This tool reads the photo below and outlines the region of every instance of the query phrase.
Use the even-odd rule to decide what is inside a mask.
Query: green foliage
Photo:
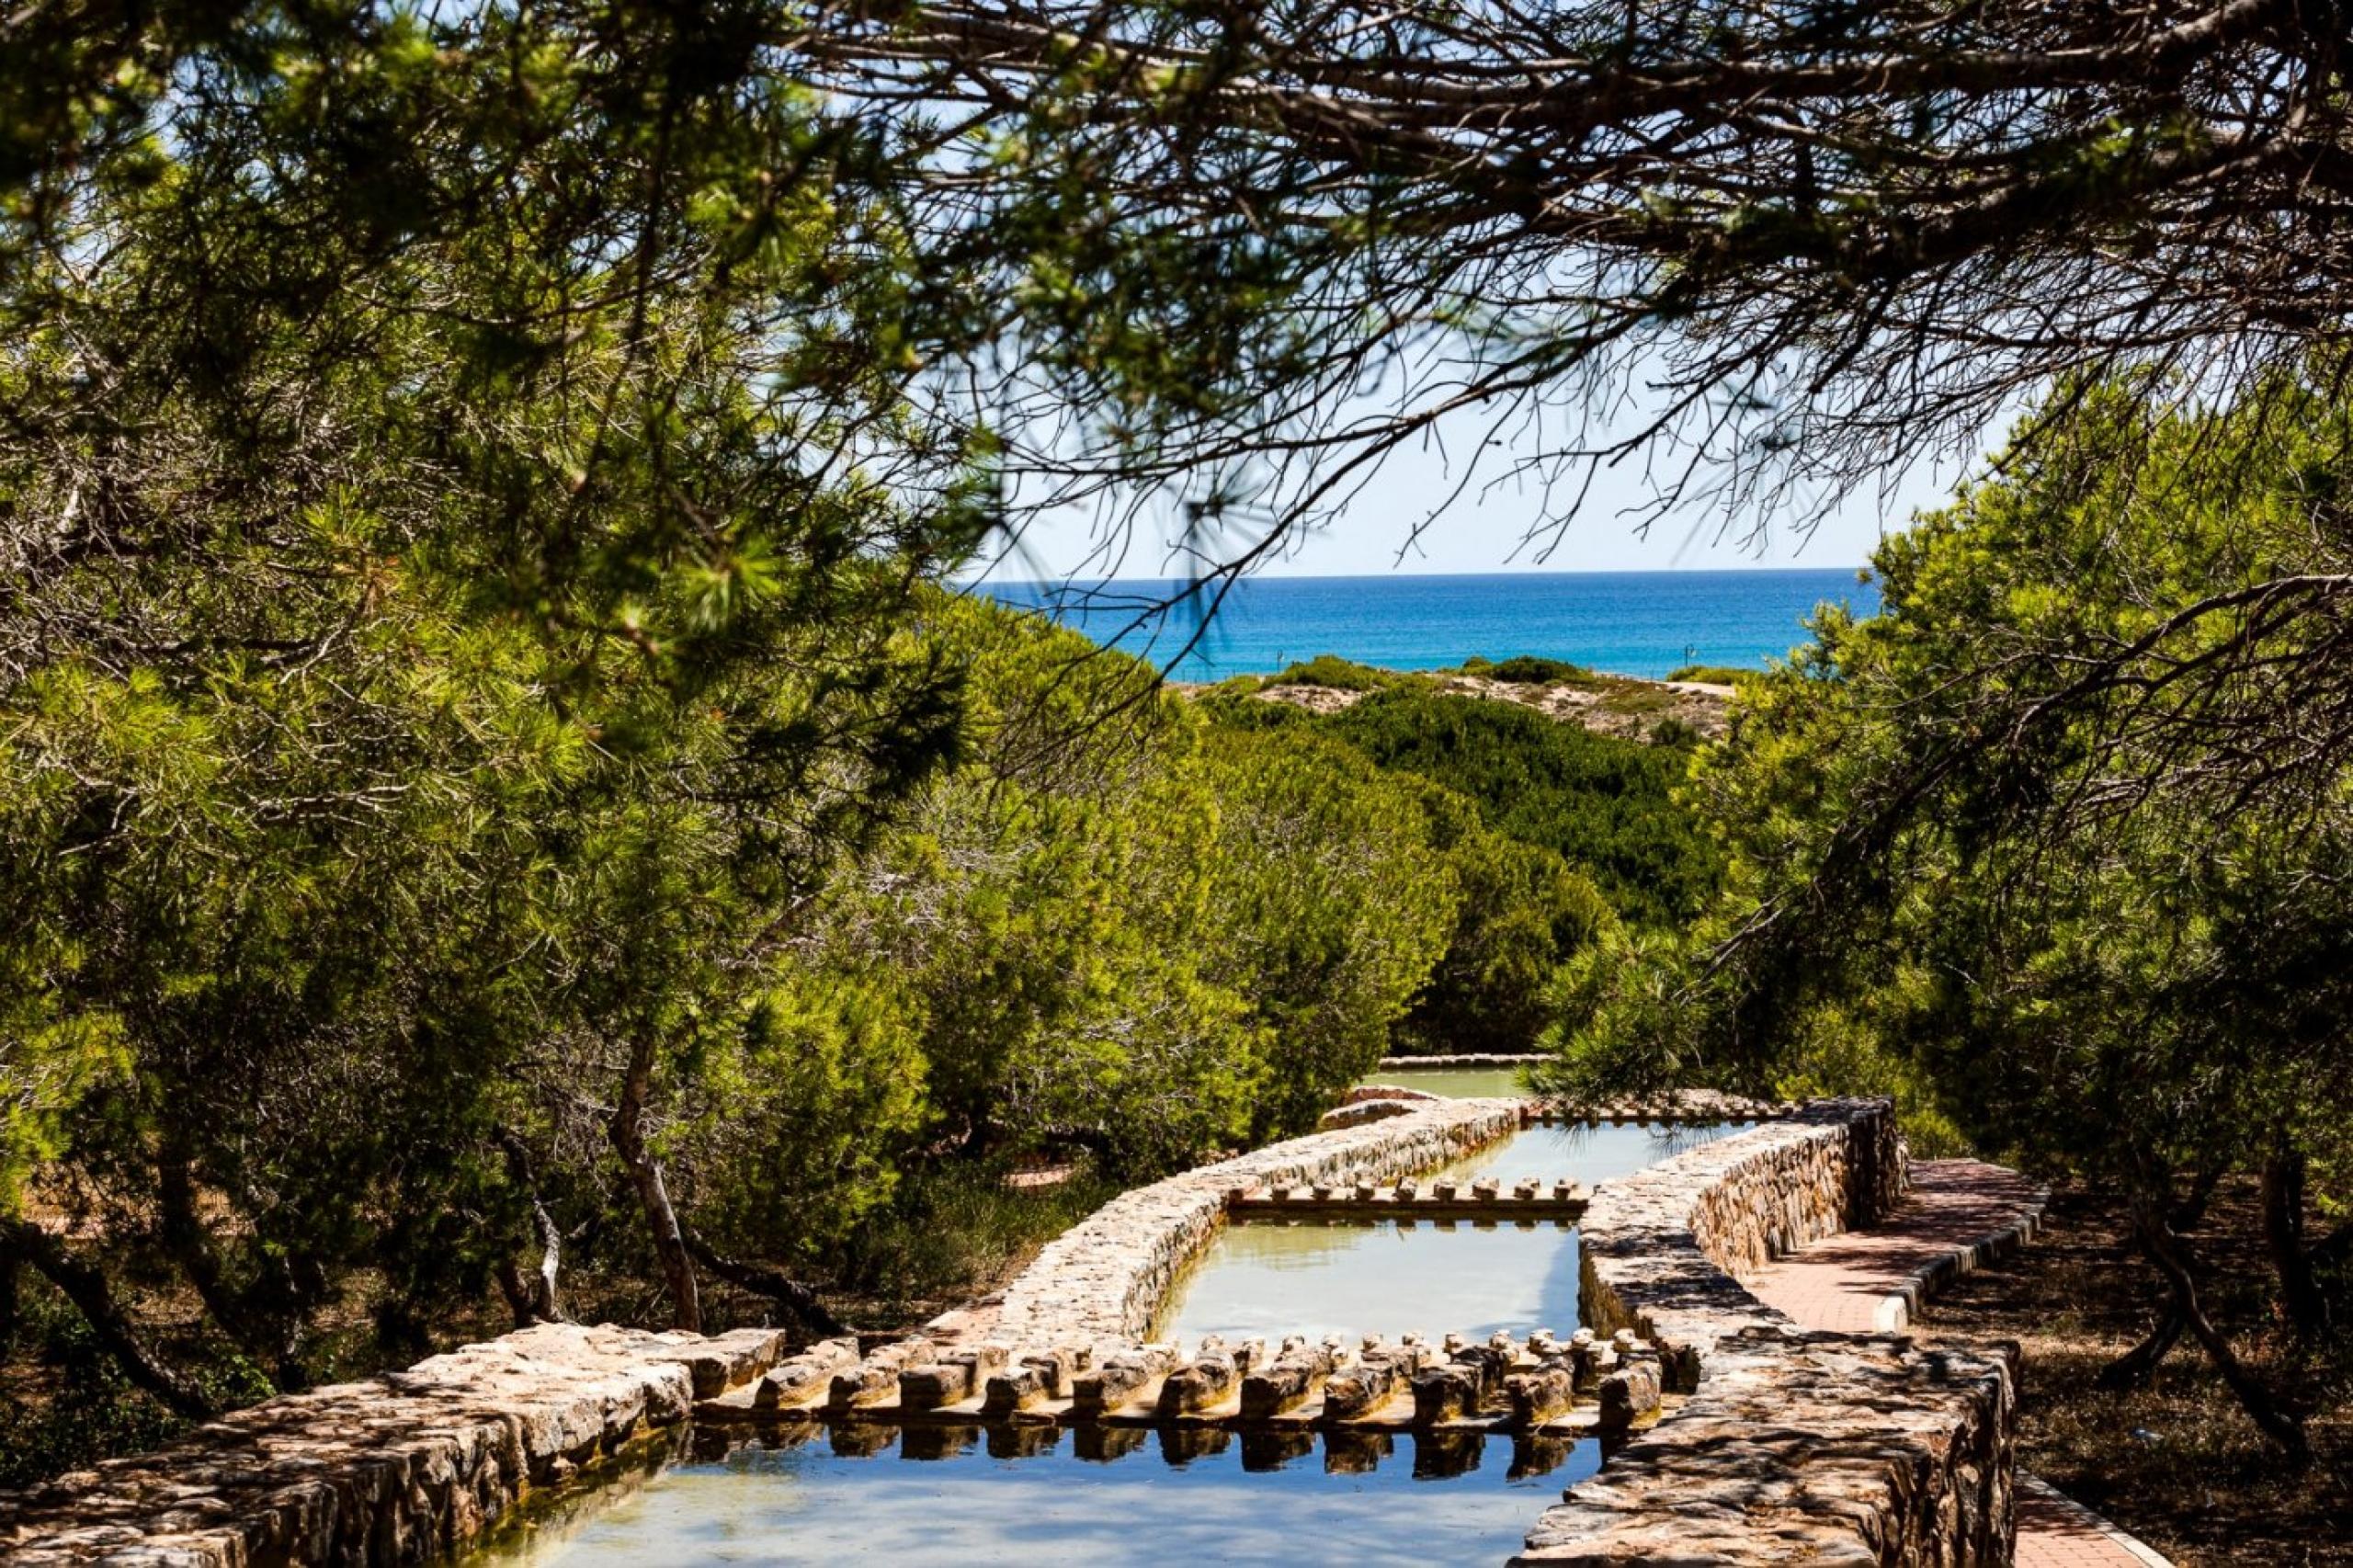
[[[331,1370],[328,1323],[372,1316],[388,1357],[412,1354],[452,1302],[478,1300],[551,1211],[584,1274],[641,1267],[653,1235],[620,1174],[664,1160],[720,1234],[791,1259],[889,1195],[889,1161],[923,1119],[921,1062],[890,997],[794,948],[793,915],[960,751],[960,674],[910,631],[920,582],[959,562],[983,529],[986,437],[926,426],[904,401],[905,283],[889,216],[806,99],[703,30],[715,16],[624,6],[243,17],[288,49],[189,62],[141,179],[95,179],[39,216],[53,244],[16,252],[0,484],[11,588],[0,613],[0,1214],[22,1214],[29,1187],[58,1195],[112,1278],[176,1280],[241,1359],[289,1386]],[[715,1108],[728,1100],[810,1131],[805,1148],[749,1148]]]
[[[1373,691],[1410,681],[1412,677],[1353,662],[1334,654],[1323,653],[1306,661],[1293,663],[1279,673],[1265,678],[1264,685],[1301,685],[1348,691]]]
[[[784,966],[772,987],[754,1000],[739,1029],[717,1039],[695,1066],[678,1119],[665,1133],[664,1145],[681,1175],[679,1198],[699,1226],[726,1249],[801,1265],[824,1258],[892,1199],[907,1144],[927,1123],[921,1001],[904,988],[797,965]]]
[[[2342,541],[2310,520],[2353,472],[2353,418],[2325,396],[2306,393],[2292,441],[2232,415],[2155,418],[2130,388],[2093,390],[2076,400],[2063,455],[2021,463],[1886,542],[1875,564],[1887,591],[1875,619],[1827,613],[1789,668],[1751,685],[1735,744],[1703,755],[1695,789],[1732,853],[1726,895],[1686,949],[1662,954],[1564,1016],[1565,1077],[1738,1075],[1760,1086],[1893,1091],[1929,1137],[2087,1172],[2156,1203],[2185,1173],[2270,1162],[2290,1150],[2342,1203],[2348,1107],[2339,990],[2353,967],[2343,889],[2353,862],[2343,733],[2313,719],[2343,622],[2324,585],[2346,571]],[[2207,463],[2245,442],[2224,479]]]
[[[1665,677],[1668,681],[1735,686],[1763,678],[1767,672],[1755,667],[1691,665],[1678,667]]]
[[[1550,849],[1595,885],[1621,919],[1637,926],[1672,927],[1695,915],[1715,884],[1717,854],[1674,797],[1688,756],[1595,733],[1511,704],[1458,696],[1393,693],[1369,698],[1324,722],[1326,732],[1356,746],[1383,768],[1412,772],[1444,785],[1476,801],[1488,826],[1519,842]]]
[[[1592,679],[1592,671],[1563,660],[1528,655],[1518,655],[1490,664],[1483,661],[1474,661],[1464,665],[1465,671],[1509,684],[1545,685],[1581,683]]]
[[[875,1321],[895,1324],[938,1310],[998,1279],[1039,1247],[1115,1196],[1121,1186],[1081,1162],[1068,1180],[1046,1186],[1008,1187],[1008,1166],[999,1160],[959,1161],[918,1165],[909,1170],[892,1204],[845,1238],[835,1256],[835,1278],[842,1289],[876,1302]]]
[[[1358,754],[1316,736],[1216,732],[1208,738],[1207,775],[1221,809],[1209,851],[1218,939],[1206,954],[1213,974],[1251,1000],[1254,1015],[1267,1031],[1268,1082],[1259,1095],[1253,1131],[1261,1136],[1304,1131],[1339,1091],[1371,1070],[1446,947],[1461,900],[1446,858],[1430,843],[1429,823],[1415,788],[1382,774]]]
[[[1602,939],[1618,921],[1598,890],[1551,849],[1519,841],[1483,824],[1475,803],[1439,786],[1430,786],[1424,801],[1461,899],[1445,950],[1399,1031],[1401,1048],[1424,1052],[1525,1053],[1550,1020],[1552,990],[1560,966]]]

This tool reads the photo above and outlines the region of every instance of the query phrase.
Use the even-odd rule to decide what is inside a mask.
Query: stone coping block
[[[1594,1190],[1581,1222],[1582,1302],[1587,1323],[1605,1333],[1628,1327],[1662,1346],[1672,1390],[1689,1392],[1716,1341],[1751,1326],[1789,1321],[1743,1289],[1739,1276],[1807,1243],[1870,1222],[1895,1207],[1904,1188],[1905,1154],[1888,1101],[1830,1100],[1811,1103],[1773,1122],[1718,1140]]]
[[[1592,1568],[1640,1562],[1738,1568],[1798,1562],[1820,1564],[2007,1563],[2013,1551],[2017,1347],[2010,1344],[1918,1346],[1905,1337],[1804,1332],[1743,1288],[1741,1278],[1806,1243],[1877,1221],[1895,1208],[1905,1187],[1907,1157],[1887,1101],[1815,1101],[1781,1121],[1718,1141],[1596,1191],[1584,1220],[1583,1277],[1587,1321],[1603,1330],[1633,1328],[1658,1342],[1671,1385],[1689,1393],[1680,1409],[1630,1444],[1542,1517],[1516,1563]]]
[[[1904,1337],[1845,1335],[1766,1327],[1722,1345],[1698,1392],[1677,1413],[1631,1442],[1544,1515],[1514,1563],[1581,1568],[1643,1562],[1753,1568],[1790,1562],[1859,1564],[2008,1562],[2012,1532],[2017,1347],[2011,1345],[1919,1347]]]
[[[223,1568],[271,1563],[404,1564],[461,1551],[532,1487],[554,1483],[649,1429],[686,1420],[700,1390],[717,1393],[759,1376],[779,1361],[785,1337],[779,1330],[745,1330],[716,1336],[551,1323],[438,1356],[385,1377],[283,1396],[209,1422],[166,1448],[69,1473],[0,1502],[0,1559],[28,1568],[99,1562]]]

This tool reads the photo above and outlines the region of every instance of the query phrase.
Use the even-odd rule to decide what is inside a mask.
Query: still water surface
[[[1628,1176],[1717,1139],[1756,1126],[1752,1120],[1712,1124],[1625,1123],[1533,1125],[1478,1150],[1438,1173],[1460,1180],[1494,1176],[1508,1184],[1526,1176],[1546,1180],[1571,1179],[1591,1186]]]
[[[1520,1334],[1543,1326],[1565,1336],[1578,1325],[1579,1247],[1575,1230],[1551,1222],[1251,1221],[1222,1228],[1175,1290],[1155,1327],[1159,1336],[1189,1343],[1205,1334],[1278,1340],[1286,1334],[1362,1335],[1460,1332],[1477,1339],[1503,1328]],[[1703,1125],[1532,1125],[1425,1177],[1574,1180],[1588,1185],[1616,1179],[1753,1123]]]
[[[1416,1330],[1435,1338],[1450,1330],[1480,1339],[1500,1328],[1519,1333],[1548,1326],[1565,1338],[1577,1325],[1578,1253],[1575,1232],[1563,1225],[1384,1221],[1374,1223],[1256,1221],[1230,1224],[1218,1233],[1164,1311],[1157,1335],[1189,1344],[1206,1334],[1279,1340],[1286,1334],[1398,1336]]]
[[[1302,1435],[1023,1429],[856,1427],[840,1429],[666,1470],[638,1490],[479,1555],[477,1562],[546,1568],[663,1568],[684,1563],[1099,1564],[1493,1562],[1507,1558],[1562,1489],[1599,1469],[1598,1446],[1463,1434],[1337,1437],[1329,1445]]]
[[[1409,1087],[1443,1097],[1525,1097],[1529,1093],[1517,1067],[1502,1067],[1387,1069],[1378,1070],[1361,1084]]]

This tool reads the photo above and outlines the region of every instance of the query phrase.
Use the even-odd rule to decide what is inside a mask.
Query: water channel
[[[1521,1097],[1529,1093],[1518,1068],[1511,1066],[1434,1068],[1389,1068],[1377,1070],[1358,1085],[1383,1085],[1413,1088],[1442,1097]]]
[[[1297,1563],[1309,1541],[1313,1561],[1388,1564],[1501,1561],[1518,1548],[1531,1520],[1567,1486],[1599,1468],[1598,1444],[1471,1433],[1316,1437],[1307,1434],[982,1427],[895,1428],[874,1426],[776,1434],[733,1451],[623,1479],[567,1512],[541,1515],[472,1560],[506,1568],[667,1568],[682,1563],[810,1564],[856,1561],[897,1564],[1052,1563]]]
[[[749,1437],[715,1429],[692,1434],[697,1453],[665,1452],[513,1529],[473,1561],[512,1568],[644,1568],[678,1563],[778,1564],[870,1561],[897,1564],[1299,1562],[1307,1541],[1316,1561],[1371,1563],[1496,1561],[1510,1555],[1540,1509],[1601,1463],[1597,1443],[1461,1432],[1414,1435],[933,1426],[867,1425],[788,1429]],[[1552,1221],[1259,1221],[1226,1225],[1171,1295],[1154,1332],[1183,1342],[1311,1335],[1570,1332],[1576,1328],[1579,1263],[1575,1228]],[[1427,1177],[1531,1176],[1597,1184],[1749,1124],[1705,1127],[1533,1125]],[[1381,1078],[1455,1096],[1519,1095],[1516,1069],[1495,1068],[1384,1073]]]

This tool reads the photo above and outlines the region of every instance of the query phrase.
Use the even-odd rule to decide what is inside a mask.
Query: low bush
[[[1267,680],[1268,685],[1304,685],[1339,690],[1373,691],[1399,683],[1400,677],[1397,674],[1350,661],[1327,653],[1306,661],[1294,663]]]
[[[1758,669],[1734,666],[1688,665],[1671,671],[1665,678],[1669,681],[1727,685],[1735,685],[1761,678],[1768,672]]]
[[[1523,685],[1551,685],[1588,681],[1594,675],[1588,668],[1565,661],[1546,657],[1521,655],[1496,662],[1475,670],[1466,665],[1466,672],[1483,675],[1487,678],[1509,684]]]

